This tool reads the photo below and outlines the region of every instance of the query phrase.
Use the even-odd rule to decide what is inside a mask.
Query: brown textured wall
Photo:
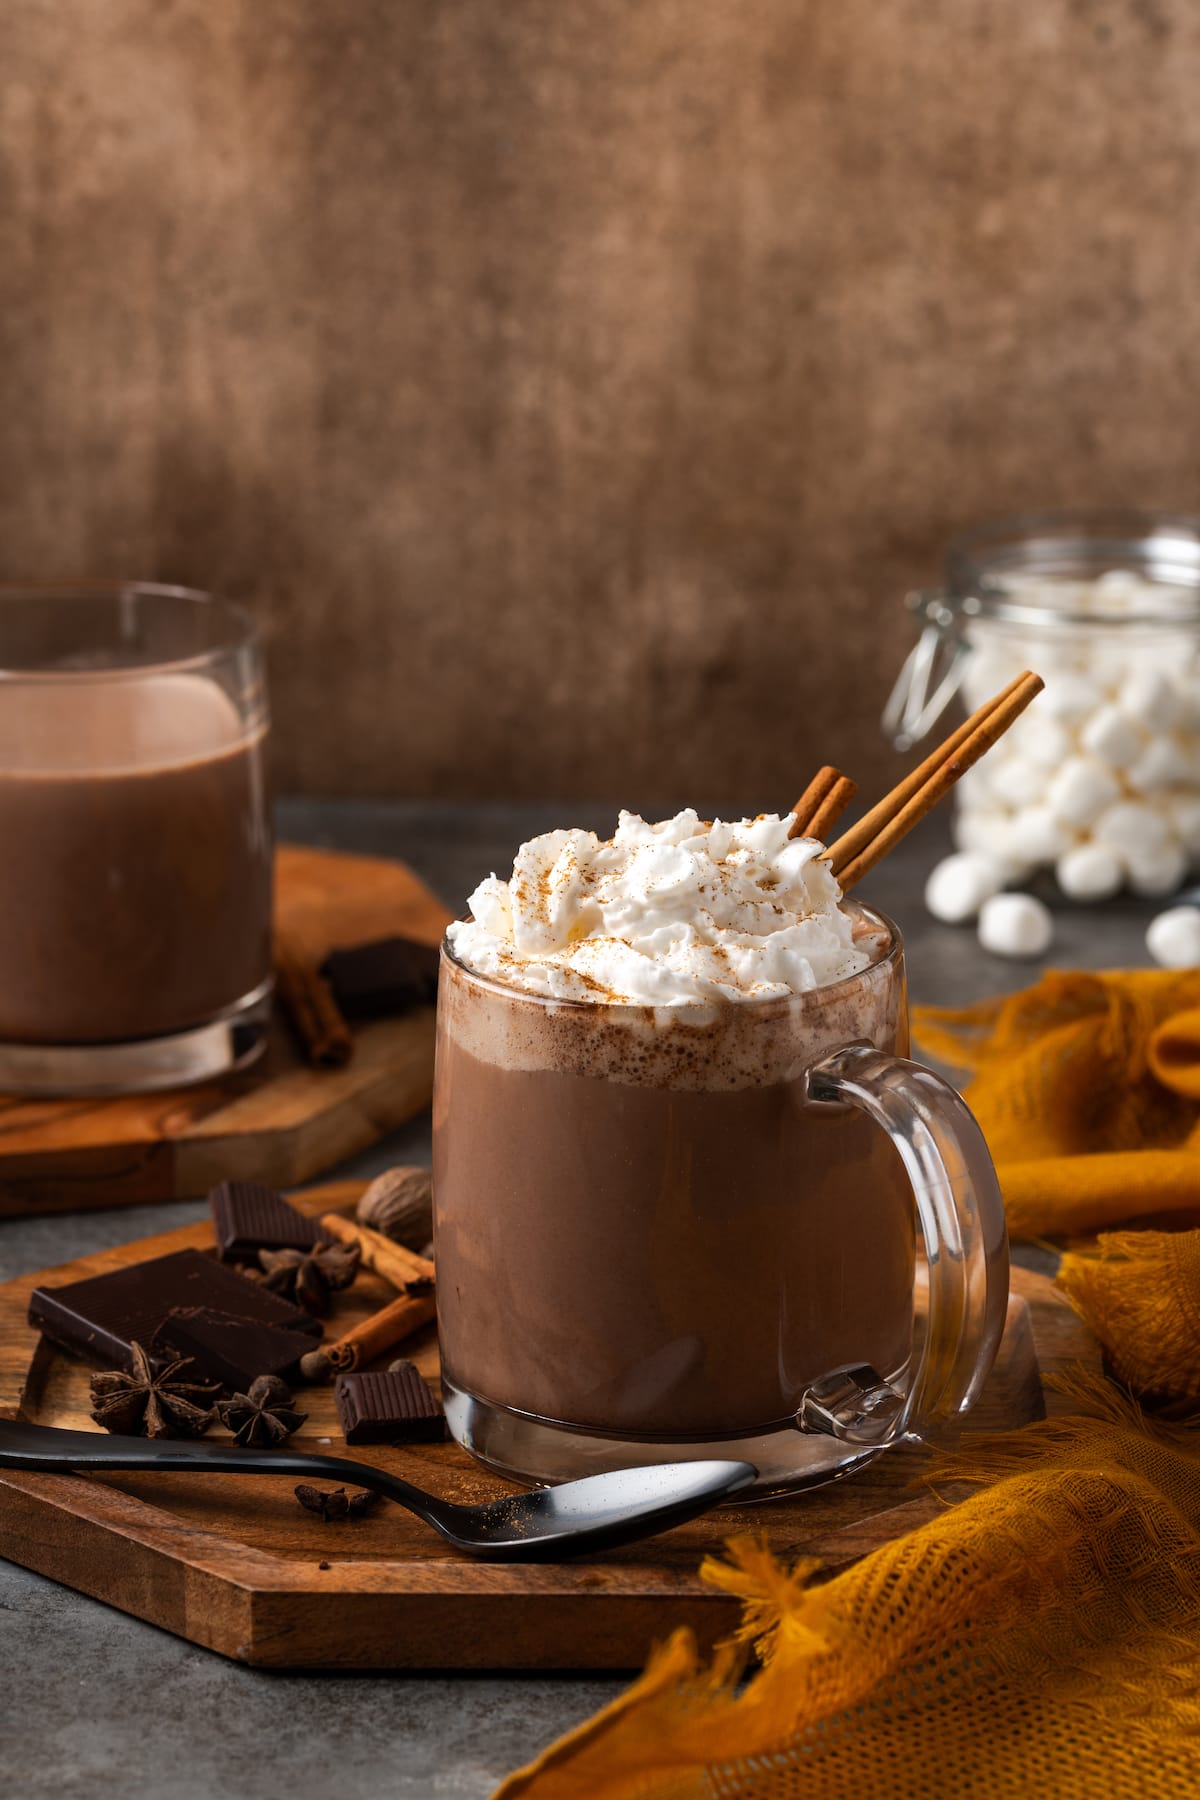
[[[132,573],[214,586],[251,603],[270,627],[281,784],[311,790],[450,795],[542,794],[785,803],[816,758],[831,754],[875,781],[888,769],[874,720],[908,635],[898,602],[957,525],[1001,510],[1094,500],[1197,505],[1200,398],[1200,12],[1190,0],[328,0],[5,0],[0,13],[0,578]]]

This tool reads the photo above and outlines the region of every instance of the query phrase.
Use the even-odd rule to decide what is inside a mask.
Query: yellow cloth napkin
[[[1200,970],[1104,973],[1051,973],[1022,993],[959,1010],[915,1008],[912,1025],[921,1050],[974,1073],[966,1093],[997,1163],[1012,1237],[1070,1236],[1137,1219],[1200,1223]]]
[[[744,1600],[743,1640],[757,1640],[766,1665],[739,1692],[737,1652],[729,1646],[703,1667],[688,1631],[676,1632],[625,1696],[503,1784],[496,1800],[893,1800],[1026,1800],[1173,1800],[1200,1792],[1200,1439],[1181,1427],[1153,1425],[1100,1378],[1080,1378],[1080,1414],[980,1442],[965,1459],[944,1461],[940,1477],[993,1484],[940,1517],[819,1586],[808,1585],[812,1563],[787,1572],[752,1538],[730,1544],[730,1562],[705,1566],[708,1577]]]

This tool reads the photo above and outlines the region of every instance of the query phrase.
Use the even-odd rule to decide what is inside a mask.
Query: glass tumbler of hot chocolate
[[[263,766],[268,710],[254,624],[236,608],[200,592],[141,583],[97,583],[80,587],[0,589],[0,1091],[54,1096],[137,1092],[207,1079],[252,1061],[265,1045],[271,993],[271,837]]]
[[[979,1127],[953,1087],[909,1058],[902,940],[894,923],[847,893],[1017,718],[1043,684],[1027,672],[975,714],[899,786],[831,843],[828,835],[855,786],[835,768],[822,769],[790,814],[708,823],[689,810],[657,825],[624,813],[610,842],[578,829],[552,832],[521,847],[510,880],[485,879],[442,945],[434,1106],[435,1247],[444,1404],[453,1437],[489,1467],[540,1484],[635,1464],[730,1456],[757,1465],[759,1496],[825,1483],[964,1414],[977,1398],[1000,1344],[1008,1295],[1008,1244],[996,1176]]]

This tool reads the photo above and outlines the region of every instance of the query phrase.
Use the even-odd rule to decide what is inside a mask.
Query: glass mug
[[[484,1464],[530,1483],[551,1482],[634,1464],[727,1456],[756,1464],[760,1496],[832,1480],[969,1409],[977,1397],[1000,1344],[1008,1296],[1008,1241],[995,1171],[978,1125],[954,1088],[909,1059],[902,938],[887,918],[858,903],[846,903],[870,965],[851,977],[795,996],[673,1008],[547,1000],[471,971],[442,946],[434,1102],[435,1247],[444,1406],[452,1436]],[[916,1279],[914,1211],[928,1266],[927,1299]]]
[[[201,592],[143,584],[97,584],[78,588],[0,589],[0,1026],[0,1091],[58,1095],[127,1093],[207,1079],[252,1061],[265,1046],[271,991],[271,836],[264,766],[268,716],[257,632],[242,612]]]

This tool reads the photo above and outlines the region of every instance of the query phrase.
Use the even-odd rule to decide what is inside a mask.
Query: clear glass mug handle
[[[857,1106],[887,1133],[902,1160],[912,1186],[928,1264],[928,1314],[921,1357],[903,1395],[868,1367],[835,1371],[809,1386],[796,1416],[802,1430],[824,1432],[848,1444],[878,1447],[921,1433],[970,1409],[993,1364],[1004,1328],[1009,1290],[1009,1259],[1005,1217],[994,1166],[980,1127],[954,1087],[923,1066],[864,1045],[847,1045],[822,1058],[808,1071],[808,1101]]]

